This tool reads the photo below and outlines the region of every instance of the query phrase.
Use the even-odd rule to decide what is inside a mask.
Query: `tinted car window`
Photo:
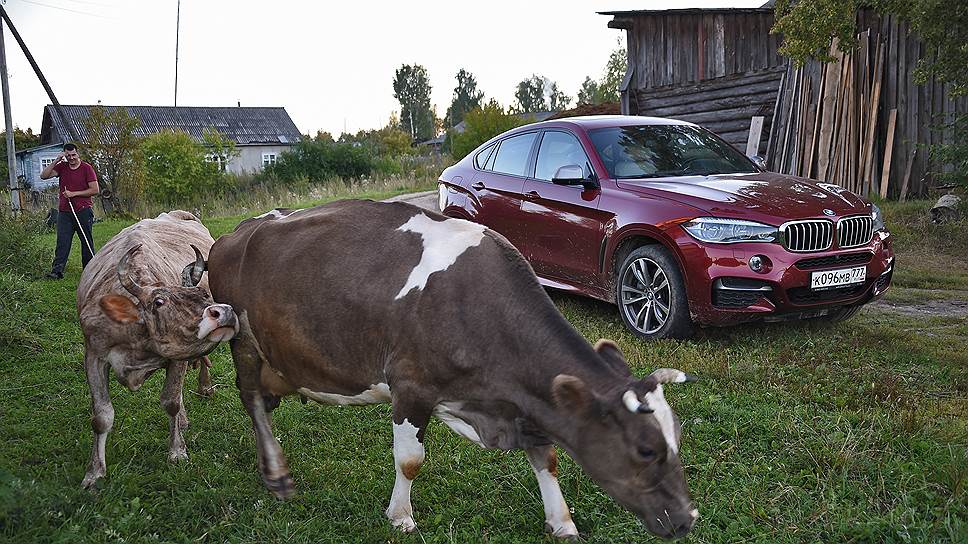
[[[493,163],[493,171],[502,173],[523,176],[527,174],[527,165],[532,145],[537,133],[528,133],[503,140],[500,145]]]
[[[549,131],[544,134],[540,145],[536,163],[535,178],[548,181],[552,180],[559,167],[569,165],[577,165],[583,168],[587,177],[588,173],[587,158],[579,141],[574,135],[565,132]]]
[[[589,131],[589,136],[612,179],[626,179],[719,174],[754,173],[758,171],[751,161],[738,151],[702,128],[685,125],[644,125],[638,126],[604,128]]]
[[[492,144],[481,151],[475,156],[475,165],[479,168],[484,169],[488,157],[493,150],[496,146],[496,144]]]

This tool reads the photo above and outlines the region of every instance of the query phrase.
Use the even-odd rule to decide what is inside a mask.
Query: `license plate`
[[[851,268],[813,272],[811,275],[811,290],[820,290],[827,289],[864,282],[866,278],[866,266],[860,266]]]

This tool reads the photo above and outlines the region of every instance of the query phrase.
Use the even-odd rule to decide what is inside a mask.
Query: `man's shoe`
[[[51,272],[44,276],[44,279],[54,280],[58,280],[63,279],[63,273]]]

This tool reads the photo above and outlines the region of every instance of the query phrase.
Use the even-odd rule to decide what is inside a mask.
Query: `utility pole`
[[[4,8],[0,4],[0,16],[7,25],[16,40],[20,46],[27,59],[45,90],[50,98],[56,112],[65,128],[73,141],[78,142],[80,138],[76,128],[68,119],[64,112],[62,107],[53,92],[50,86],[19,33],[7,14]]]
[[[176,21],[176,38],[175,61],[174,95],[174,106],[177,107],[178,76],[178,59],[179,45],[180,23],[180,0],[177,1]]]
[[[11,194],[11,210],[15,213],[20,212],[20,190],[17,177],[12,117],[10,100],[7,65],[5,50],[3,24],[0,22],[0,83],[2,87],[2,98],[4,111],[6,135],[7,157],[10,190]]]

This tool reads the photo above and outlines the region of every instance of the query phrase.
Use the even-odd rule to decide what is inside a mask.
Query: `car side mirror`
[[[580,165],[567,165],[559,167],[551,181],[558,185],[582,185],[585,190],[597,189],[600,186],[594,176],[590,179],[585,177],[584,170]]]
[[[766,159],[760,155],[756,155],[750,158],[756,166],[762,171],[767,171]]]

